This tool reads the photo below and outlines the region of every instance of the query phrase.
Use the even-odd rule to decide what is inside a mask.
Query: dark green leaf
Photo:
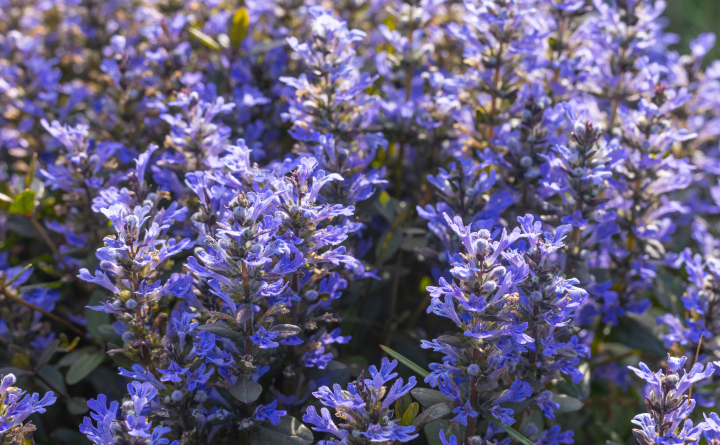
[[[658,327],[653,317],[643,317],[631,315],[619,319],[618,325],[613,328],[611,336],[621,343],[632,348],[661,355],[666,354],[666,349],[659,338]]]
[[[418,431],[430,422],[444,418],[452,413],[457,404],[453,401],[445,401],[447,402],[438,403],[428,408],[424,409],[422,413],[416,417],[412,424]]]
[[[684,292],[682,282],[676,277],[668,273],[659,273],[654,281],[653,289],[658,303],[665,309],[673,313],[677,313],[677,311],[680,307],[680,300]]]
[[[402,243],[403,237],[402,232],[393,230],[387,230],[380,238],[377,244],[375,253],[378,264],[382,264],[389,260],[397,251]]]
[[[99,311],[89,309],[86,311],[87,329],[90,336],[94,339],[100,341],[108,340],[99,332],[98,327],[101,325],[108,325],[110,322],[109,314]],[[105,302],[106,300],[105,294],[101,291],[96,291],[91,294],[89,302],[89,306],[98,306],[101,302]]]
[[[402,417],[409,406],[413,403],[412,399],[410,395],[406,393],[394,403],[395,413],[397,417]]]
[[[80,397],[73,397],[67,405],[67,408],[70,413],[74,415],[80,415],[86,413],[88,410],[87,399]]]
[[[389,222],[393,222],[397,205],[396,200],[389,195],[386,191],[382,191],[379,195],[378,199],[375,204],[376,207],[380,214]]]
[[[105,353],[88,354],[84,355],[72,364],[68,370],[66,376],[66,383],[70,385],[74,385],[82,380],[86,377],[96,368],[102,363],[105,357]]]
[[[254,381],[241,378],[238,382],[229,388],[229,391],[233,397],[244,403],[251,403],[258,399],[262,392],[262,386]]]
[[[554,412],[559,413],[564,413],[576,411],[581,409],[584,405],[582,401],[576,398],[572,397],[562,394],[555,394],[555,392],[552,396],[552,401],[559,404],[559,408]]]
[[[410,392],[413,398],[419,402],[425,410],[432,406],[438,404],[447,402],[451,400],[441,392],[437,390],[426,388],[413,388]]]
[[[493,390],[499,386],[497,380],[486,377],[481,377],[477,379],[476,389],[480,392],[488,392]]]
[[[22,192],[15,197],[13,201],[8,210],[9,213],[14,214],[18,214],[26,216],[31,216],[33,213],[35,202],[35,191],[28,189]]]
[[[55,339],[50,341],[43,350],[38,357],[37,362],[37,366],[41,367],[51,360],[56,351],[60,344],[60,339]]]
[[[41,378],[50,384],[50,385],[47,384],[41,380],[40,380],[43,384],[49,390],[66,392],[66,388],[63,376],[61,372],[54,367],[49,365],[45,365],[39,369],[38,374]]]
[[[102,341],[110,342],[116,344],[121,344],[122,340],[121,336],[117,333],[111,324],[103,324],[98,326],[97,327],[97,331]]]
[[[52,432],[53,439],[62,443],[67,444],[73,444],[87,443],[87,438],[76,430],[72,428],[60,428]]]
[[[28,374],[30,372],[27,370],[12,366],[7,366],[9,367],[4,367],[0,368],[0,375],[5,375],[11,373],[15,375],[17,377],[19,376]]]
[[[464,341],[456,336],[450,335],[440,335],[437,339],[441,342],[457,348],[462,348],[466,346],[468,342]]]
[[[241,333],[232,329],[227,325],[223,323],[216,323],[212,324],[208,324],[200,326],[197,329],[208,332],[220,337],[225,338],[236,341],[238,341],[242,339]]]
[[[123,367],[129,369],[135,364],[134,360],[124,353],[116,353],[110,356],[112,360],[117,367]]]
[[[456,422],[452,422],[445,419],[441,419],[428,423],[423,430],[428,441],[428,445],[442,445],[443,443],[440,439],[440,431],[443,431],[445,442],[453,435],[457,438],[463,439],[464,435],[464,426]]]
[[[57,365],[61,367],[66,367],[71,365],[83,356],[89,353],[95,352],[95,348],[91,346],[87,346],[73,351],[66,354],[58,361]]]
[[[251,433],[250,440],[251,445],[307,445],[313,443],[313,432],[292,416],[284,416],[278,425],[272,425],[266,422],[259,426]]]

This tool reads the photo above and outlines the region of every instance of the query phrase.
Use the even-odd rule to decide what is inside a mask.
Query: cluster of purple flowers
[[[313,394],[321,404],[334,410],[336,417],[346,422],[338,426],[333,420],[328,408],[322,407],[320,416],[314,406],[309,406],[303,418],[315,431],[328,433],[335,436],[330,443],[362,444],[367,442],[380,443],[408,442],[418,437],[414,426],[401,424],[404,413],[396,412],[397,408],[403,406],[396,403],[409,393],[416,383],[415,377],[410,377],[405,385],[402,378],[397,378],[389,389],[385,385],[399,375],[392,372],[398,364],[397,359],[392,362],[384,357],[379,371],[374,365],[369,368],[370,378],[366,379],[362,371],[357,381],[348,384],[347,390],[343,390],[338,384],[334,384],[332,390],[326,386],[322,386]]]
[[[430,364],[431,373],[424,379],[430,386],[435,387],[457,404],[455,420],[466,426],[466,441],[475,436],[477,415],[492,416],[505,426],[515,424],[513,408],[502,404],[529,400],[540,408],[546,417],[554,419],[553,408],[557,408],[545,386],[561,374],[568,374],[576,383],[584,379],[577,367],[580,358],[589,357],[589,347],[579,343],[570,321],[588,297],[587,292],[577,286],[577,279],[566,279],[550,257],[564,246],[563,240],[571,228],[570,224],[558,227],[554,233],[542,232],[542,223],[529,215],[517,219],[521,226],[509,233],[505,230],[494,236],[486,228],[475,232],[458,217],[452,220],[445,214],[448,225],[461,240],[463,248],[449,259],[452,279],[439,278],[438,286],[428,286],[432,301],[427,311],[450,319],[460,330],[458,334],[441,336],[431,342],[423,340],[423,347],[443,354],[443,362]]]
[[[30,443],[34,427],[25,420],[59,398],[68,408],[59,421],[44,418],[36,437],[73,441],[63,423],[89,412],[79,431],[96,444],[274,443],[368,444],[426,440],[430,444],[509,444],[521,435],[538,445],[608,440],[586,424],[596,407],[633,383],[626,365],[663,362],[665,351],[691,358],[667,359],[667,373],[629,368],[650,384],[645,399],[649,412],[633,419],[640,444],[720,443],[720,419],[713,413],[695,427],[689,418],[696,404],[711,408],[720,388],[713,375],[720,351],[720,233],[720,61],[712,60],[715,35],[702,33],[690,42],[687,55],[674,50],[679,38],[666,30],[665,0],[385,0],[334,2],[334,10],[315,0],[178,1],[0,0],[0,365],[32,386],[52,390],[43,399],[17,390],[12,373],[2,380],[0,443]],[[415,388],[417,382],[398,362],[424,377],[425,388]],[[575,410],[593,411],[578,421]],[[638,403],[625,396],[622,407]]]
[[[690,417],[696,406],[696,400],[690,396],[693,385],[711,377],[715,370],[713,364],[702,365],[696,362],[688,372],[684,368],[687,357],[676,358],[668,355],[667,372],[659,371],[654,373],[641,361],[639,368],[629,367],[635,374],[647,382],[645,390],[645,401],[648,412],[636,416],[631,422],[640,428],[633,429],[633,434],[641,445],[697,443],[703,435],[709,444],[715,444],[720,436],[720,420],[717,413],[705,414],[705,421],[694,425]]]
[[[32,440],[32,433],[35,429],[35,425],[28,421],[28,417],[34,413],[46,413],[46,407],[55,404],[56,398],[52,392],[46,393],[41,399],[38,393],[30,394],[14,386],[17,378],[12,374],[7,374],[1,378],[0,387],[0,437],[5,443],[16,444],[23,444],[28,440]]]

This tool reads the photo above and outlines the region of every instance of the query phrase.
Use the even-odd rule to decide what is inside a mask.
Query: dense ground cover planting
[[[720,68],[713,34],[696,35],[683,55],[676,35],[667,32],[663,0],[303,0],[33,0],[0,1],[0,444],[171,444],[525,444],[720,444],[720,237]]]

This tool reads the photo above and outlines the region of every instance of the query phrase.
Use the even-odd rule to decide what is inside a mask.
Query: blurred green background
[[[720,0],[667,0],[667,8],[664,15],[669,19],[668,31],[676,33],[681,36],[681,41],[678,50],[682,53],[687,53],[689,46],[689,41],[699,34],[705,32],[713,32],[720,36]],[[718,58],[718,49],[720,49],[720,42],[716,42],[714,50],[709,56],[710,60]]]

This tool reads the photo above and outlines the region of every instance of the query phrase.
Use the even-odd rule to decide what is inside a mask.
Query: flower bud
[[[139,219],[134,215],[128,215],[124,220],[125,223],[128,231],[134,231],[137,227],[139,224]]]
[[[198,390],[195,394],[195,395],[193,399],[195,402],[202,403],[206,401],[208,397],[207,393],[206,392],[202,390]]]
[[[505,276],[506,272],[506,271],[505,267],[501,266],[497,267],[491,271],[490,276],[493,278],[499,279]]]
[[[483,282],[482,288],[484,292],[490,293],[496,290],[497,289],[497,285],[495,281],[488,281],[484,283]]]
[[[482,256],[485,256],[488,252],[488,250],[489,244],[487,240],[488,239],[480,238],[476,240],[475,244],[475,248],[478,254]]]
[[[233,216],[237,221],[241,221],[241,222],[245,220],[246,210],[244,207],[240,206],[234,208],[233,212]]]
[[[177,403],[181,401],[183,397],[183,392],[179,390],[175,390],[172,394],[171,397],[172,401],[176,403]]]

